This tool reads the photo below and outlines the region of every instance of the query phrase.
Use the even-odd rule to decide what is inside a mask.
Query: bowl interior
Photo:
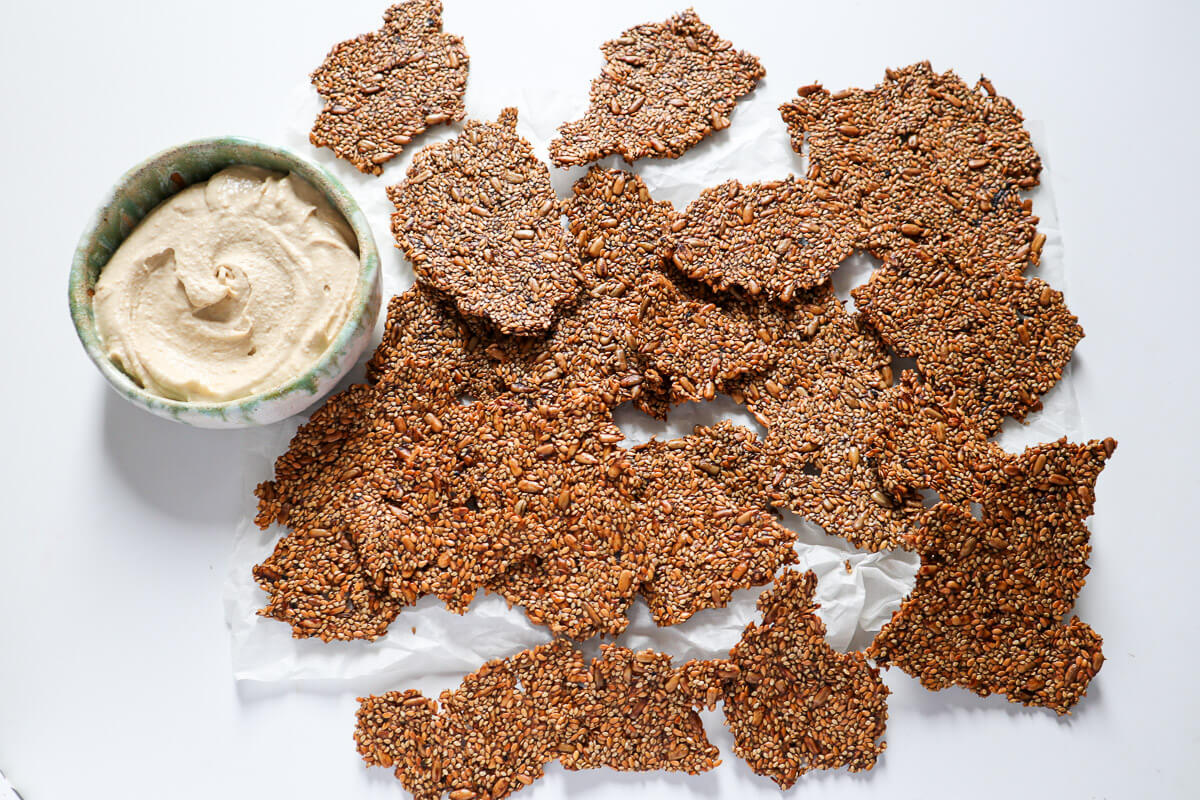
[[[319,378],[331,375],[352,340],[365,328],[372,329],[378,312],[379,256],[364,214],[346,188],[327,171],[286,150],[244,138],[224,137],[194,141],[163,151],[127,172],[119,179],[84,232],[73,258],[68,298],[76,330],[88,354],[116,389],[137,403],[162,416],[180,418],[180,414],[211,416],[216,424],[238,418],[253,423],[254,409],[271,400],[299,390],[315,395]],[[117,248],[144,217],[158,205],[187,186],[207,180],[222,169],[235,165],[248,165],[300,175],[322,193],[349,223],[356,237],[360,268],[353,304],[344,327],[311,369],[273,390],[244,398],[220,403],[188,402],[165,399],[146,392],[108,359],[96,330],[91,294],[101,272]]]

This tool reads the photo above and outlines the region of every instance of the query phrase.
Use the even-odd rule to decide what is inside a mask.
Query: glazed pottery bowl
[[[161,152],[129,170],[117,182],[84,231],[74,255],[69,282],[69,306],[76,331],[88,355],[110,384],[127,400],[159,416],[202,428],[239,428],[272,423],[301,412],[329,392],[361,356],[373,332],[381,303],[379,255],[367,220],[347,189],[328,172],[284,149],[243,138],[223,137],[193,141]],[[360,269],[348,319],[325,352],[303,373],[269,391],[226,402],[195,402],[166,399],[147,392],[108,358],[96,330],[92,299],[96,282],[109,259],[135,226],[155,207],[189,185],[204,181],[225,167],[244,164],[298,175],[315,187],[346,220],[356,236]]]

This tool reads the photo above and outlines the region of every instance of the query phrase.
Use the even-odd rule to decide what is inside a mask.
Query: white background
[[[198,136],[236,133],[281,143],[292,126],[292,91],[335,41],[376,28],[386,0],[344,2],[5,3],[0,11],[0,223],[4,230],[0,298],[4,435],[0,440],[0,768],[27,799],[84,798],[403,797],[402,788],[383,770],[365,770],[352,747],[354,691],[234,683],[220,593],[235,527],[252,502],[241,486],[247,434],[195,430],[150,417],[112,394],[79,348],[66,311],[66,278],[74,243],[94,204],[121,172],[154,151]],[[1076,380],[1087,436],[1114,435],[1122,444],[1098,486],[1091,574],[1076,611],[1104,635],[1108,662],[1073,716],[1063,719],[954,690],[933,694],[892,670],[888,749],[873,772],[810,774],[793,791],[806,797],[1194,797],[1200,794],[1195,587],[1200,545],[1191,507],[1197,492],[1195,323],[1197,186],[1197,5],[1185,3],[995,3],[970,11],[965,3],[697,2],[701,15],[723,35],[762,58],[769,75],[758,91],[783,102],[797,85],[818,79],[831,87],[874,85],[885,68],[923,59],[972,79],[982,71],[1046,130],[1071,277],[1066,299],[1088,332],[1076,353]],[[470,102],[493,109],[521,101],[522,86],[548,83],[582,94],[601,63],[597,45],[632,24],[664,18],[681,7],[663,2],[487,3],[447,0],[446,29],[464,36],[471,55]],[[519,795],[532,799],[638,794],[648,797],[710,798],[733,792],[777,796],[774,784],[754,776],[733,756],[716,718],[707,727],[728,763],[706,777],[561,771]],[[402,269],[385,230],[375,230],[387,271]],[[379,191],[403,171],[393,163],[379,182]]]

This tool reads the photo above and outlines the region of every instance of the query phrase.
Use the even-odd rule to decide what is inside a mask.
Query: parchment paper
[[[259,530],[253,525],[255,484],[272,476],[272,464],[303,419],[295,418],[252,433],[245,470],[245,516],[236,535],[226,586],[225,608],[232,639],[233,673],[238,680],[273,682],[313,682],[396,688],[415,685],[449,688],[484,662],[551,639],[545,628],[532,625],[519,608],[509,609],[501,598],[479,594],[466,616],[451,614],[432,596],[402,611],[385,637],[373,643],[292,639],[287,624],[255,615],[266,599],[251,577],[251,567],[268,556],[284,529]],[[916,555],[901,551],[878,553],[860,551],[794,515],[785,515],[784,524],[798,532],[796,569],[812,569],[818,576],[817,600],[831,646],[841,650],[864,648],[912,587],[918,563]],[[643,160],[634,165],[655,198],[682,208],[705,188],[736,177],[745,182],[806,174],[804,159],[793,152],[776,106],[790,95],[787,90],[773,91],[764,80],[753,94],[738,105],[729,128],[710,137],[677,160]],[[364,175],[308,143],[307,132],[322,103],[306,82],[292,92],[291,128],[286,146],[332,170],[350,188],[369,219],[381,252],[385,299],[413,284],[412,269],[392,244],[385,187],[401,181],[413,151],[458,134],[446,127],[420,137],[378,177]],[[683,659],[723,657],[756,615],[755,602],[763,588],[738,592],[728,608],[704,610],[677,627],[657,628],[640,600],[630,609],[630,627],[615,641],[633,648],[651,647]],[[494,119],[504,105],[516,104],[521,112],[518,128],[544,160],[558,123],[579,117],[586,104],[586,86],[567,91],[544,87],[516,90],[508,103],[479,104],[468,92],[467,112],[473,118]],[[730,419],[765,434],[752,417],[726,397],[710,403],[680,406],[665,424],[624,406],[615,415],[630,444],[687,435],[695,425]],[[1066,436],[1078,439],[1081,422],[1069,365],[1060,384],[1043,397],[1045,408],[1024,426],[1009,420],[998,441],[1009,450]],[[1045,166],[1041,186],[1031,194],[1046,237],[1041,266],[1029,271],[1070,296],[1060,232],[1052,190],[1053,174],[1041,125],[1028,124]],[[840,297],[849,302],[848,290],[866,280],[874,266],[869,256],[857,255],[841,266],[833,278]],[[586,168],[551,169],[555,189],[564,197]],[[615,156],[599,163],[629,168]],[[362,380],[361,364],[346,382]]]

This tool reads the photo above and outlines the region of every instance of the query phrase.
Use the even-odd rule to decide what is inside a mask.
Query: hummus
[[[270,390],[305,372],[324,352],[347,319],[360,271],[355,236],[344,219],[312,186],[299,177],[247,166],[223,169],[207,182],[190,186],[153,210],[119,247],[99,276],[93,300],[97,330],[111,360],[147,391],[166,398],[189,401],[229,401]]]

